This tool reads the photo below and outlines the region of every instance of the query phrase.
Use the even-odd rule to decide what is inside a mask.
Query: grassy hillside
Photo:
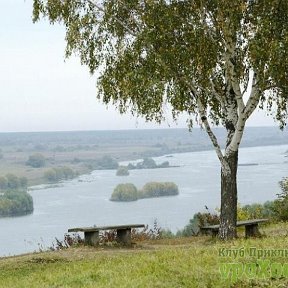
[[[209,236],[202,237],[167,239],[144,242],[138,242],[132,249],[118,248],[102,248],[80,247],[54,252],[47,252],[0,259],[0,287],[104,287],[198,287],[288,287],[288,274],[283,276],[266,273],[247,271],[231,279],[231,273],[221,274],[220,269],[224,263],[235,263],[246,265],[265,261],[271,263],[277,262],[281,265],[288,262],[288,255],[281,255],[269,252],[266,256],[260,255],[264,250],[275,251],[288,249],[287,241],[288,229],[288,224],[283,223],[262,228],[265,236],[261,238],[247,240],[242,237],[232,242],[224,243],[214,240]],[[244,246],[245,255],[228,256],[226,252],[238,251]],[[250,248],[257,249],[259,258],[248,253]]]

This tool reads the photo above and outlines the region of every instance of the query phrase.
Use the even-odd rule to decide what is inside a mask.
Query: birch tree
[[[136,115],[144,116],[147,121],[164,121],[164,108],[168,103],[172,108],[172,114],[175,120],[184,111],[191,125],[196,122],[203,126],[210,138],[221,164],[221,209],[219,237],[224,240],[236,237],[237,179],[238,153],[246,122],[254,111],[259,108],[264,109],[279,122],[280,127],[284,127],[287,118],[288,36],[288,1],[280,0],[149,0],[34,0],[33,15],[34,23],[44,16],[52,23],[62,23],[66,29],[66,58],[74,54],[79,56],[83,65],[87,65],[91,73],[97,75],[98,98],[105,104],[114,103],[122,114],[129,111]],[[212,128],[216,125],[223,125],[228,133],[225,147],[220,147]]]

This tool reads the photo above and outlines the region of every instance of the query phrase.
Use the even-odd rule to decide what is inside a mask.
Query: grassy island
[[[146,183],[142,189],[137,191],[136,186],[130,183],[122,184],[117,185],[112,194],[110,200],[113,201],[119,201],[123,202],[134,201],[145,198],[152,198],[170,196],[174,196],[179,194],[178,186],[174,183],[170,182],[150,182]]]

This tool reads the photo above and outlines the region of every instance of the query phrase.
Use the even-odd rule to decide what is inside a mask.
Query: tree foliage
[[[163,114],[163,103],[168,102],[172,104],[174,116],[183,111],[198,115],[199,109],[196,96],[200,96],[203,106],[207,108],[212,119],[217,123],[221,120],[226,125],[228,111],[222,104],[230,98],[229,94],[237,95],[239,86],[247,87],[251,74],[257,87],[257,101],[269,108],[275,105],[277,118],[282,124],[287,114],[287,88],[288,31],[287,27],[288,1],[277,0],[253,1],[249,0],[185,1],[169,0],[171,1],[116,0],[98,1],[34,0],[33,20],[37,22],[43,14],[52,23],[62,22],[66,28],[66,57],[76,52],[80,57],[82,64],[87,65],[92,73],[100,68],[101,76],[98,83],[100,88],[99,96],[105,103],[112,102],[118,105],[121,112],[132,109],[134,113],[145,116],[149,120],[154,119],[161,121]],[[247,109],[247,116],[254,107],[252,102]],[[231,78],[227,81],[227,72]]]
[[[128,167],[129,170],[138,169],[149,169],[164,168],[168,168],[170,164],[169,163],[168,161],[164,161],[164,162],[158,165],[157,166],[156,161],[149,157],[146,157],[141,161],[134,165],[131,163],[129,163],[127,167]]]
[[[106,155],[102,157],[101,158],[94,161],[93,166],[94,169],[104,170],[117,169],[119,165],[117,161],[115,159],[108,155]]]
[[[145,184],[141,191],[140,197],[143,198],[150,198],[168,196],[172,196],[177,195],[179,194],[179,190],[177,185],[175,183],[171,182],[150,182]]]
[[[29,156],[29,158],[26,162],[26,165],[31,166],[34,168],[39,168],[45,166],[46,160],[44,156],[40,153],[36,153],[34,154]]]
[[[0,190],[13,190],[22,189],[26,189],[28,185],[28,181],[26,177],[18,177],[15,175],[11,173],[9,173],[5,175],[7,176],[0,176]]]
[[[282,193],[278,194],[278,199],[274,201],[274,203],[273,208],[277,218],[279,219],[277,220],[288,221],[288,177],[284,178],[279,182],[279,184],[281,188],[281,192]]]
[[[9,191],[5,191],[4,193],[0,194],[0,216],[8,216],[25,215],[33,212],[33,200],[32,198],[27,192],[23,191],[15,191],[11,190]]]
[[[49,169],[44,172],[44,178],[50,182],[54,183],[59,181],[72,179],[77,176],[79,174],[69,167],[65,166],[61,167],[57,167]]]
[[[127,176],[129,175],[129,171],[127,167],[125,166],[119,166],[116,173],[117,176]]]
[[[121,184],[117,185],[112,194],[110,200],[113,201],[123,201],[127,202],[128,201],[135,201],[138,199],[137,190],[136,186],[134,184],[130,183],[124,183],[126,184]]]
[[[137,190],[136,186],[131,183],[121,184],[117,185],[112,194],[110,200],[113,201],[135,201],[139,199],[148,198],[152,198],[168,196],[174,196],[179,194],[178,186],[174,183],[170,182],[147,182],[141,190]]]

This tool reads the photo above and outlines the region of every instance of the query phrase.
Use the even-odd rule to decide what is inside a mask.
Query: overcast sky
[[[65,40],[64,42],[65,32],[63,27],[56,25],[52,26],[43,21],[33,24],[31,19],[32,11],[32,0],[0,0],[0,82],[0,132],[21,131],[48,131],[83,130],[158,128],[159,124],[147,123],[141,119],[134,118],[130,115],[121,116],[113,106],[107,108],[96,99],[95,76],[90,75],[87,68],[80,65],[78,59],[74,58],[68,60],[64,59]],[[270,117],[266,117],[261,113],[255,113],[254,117],[249,121],[248,126],[265,126],[276,125]],[[161,125],[162,128],[175,127],[183,128],[187,126],[184,117],[176,124],[169,120]]]

